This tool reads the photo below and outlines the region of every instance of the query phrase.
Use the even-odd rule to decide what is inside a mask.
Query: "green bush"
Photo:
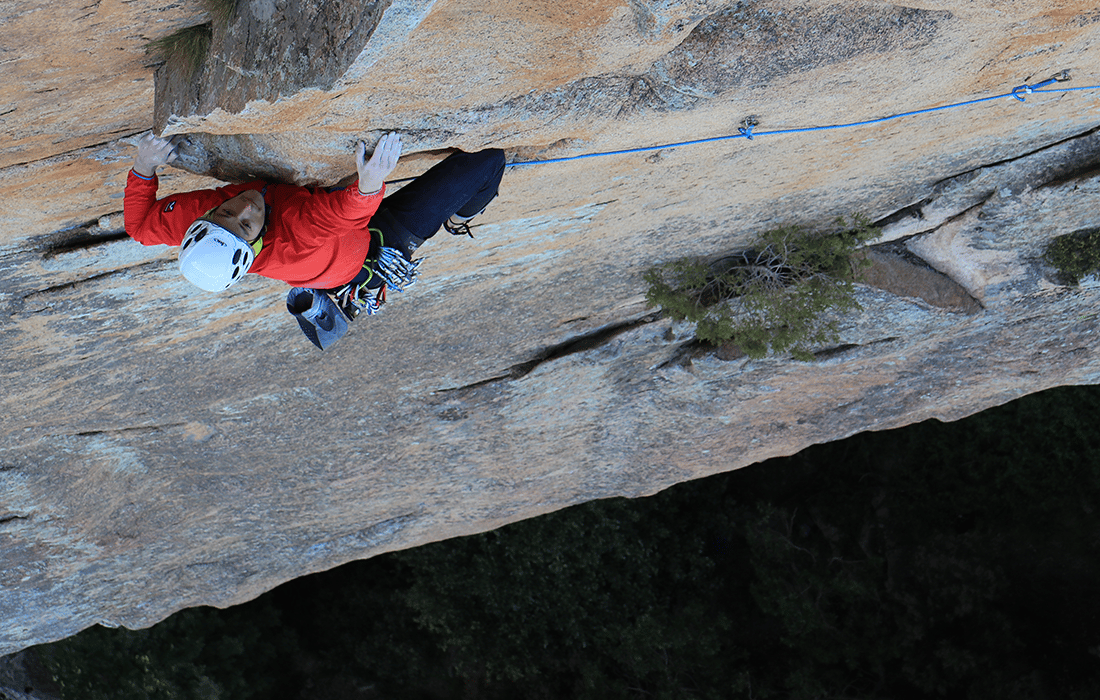
[[[201,67],[209,52],[215,23],[220,30],[226,28],[236,12],[238,0],[203,0],[202,4],[212,20],[208,23],[183,28],[163,37],[148,42],[145,46],[147,52],[156,56],[184,74],[188,80],[192,79]]]
[[[159,57],[164,61],[184,73],[189,79],[197,73],[208,53],[212,37],[212,26],[208,23],[182,29],[164,37],[148,42],[145,46],[146,51]]]
[[[760,358],[770,353],[790,351],[796,359],[813,360],[810,346],[838,340],[836,313],[860,308],[853,294],[857,268],[867,263],[852,259],[856,249],[880,234],[865,217],[856,216],[852,224],[832,233],[820,234],[791,225],[763,233],[749,251],[714,259],[679,259],[649,269],[644,277],[649,286],[646,296],[649,306],[659,306],[672,318],[694,322],[698,339],[716,345],[732,342],[751,358]],[[846,225],[842,218],[837,226]]]
[[[1094,228],[1074,232],[1057,237],[1051,241],[1044,253],[1044,260],[1058,269],[1058,282],[1067,285],[1078,285],[1081,278],[1100,271],[1100,228]]]

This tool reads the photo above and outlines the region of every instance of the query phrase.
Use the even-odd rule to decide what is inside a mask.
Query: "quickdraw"
[[[415,284],[418,274],[418,268],[422,260],[408,261],[398,250],[387,247],[382,247],[374,269],[386,280],[388,285],[401,292]]]

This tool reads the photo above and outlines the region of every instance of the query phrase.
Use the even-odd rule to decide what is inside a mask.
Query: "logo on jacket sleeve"
[[[176,204],[176,200],[171,200],[165,207],[163,212],[167,213],[171,212],[174,208]]]

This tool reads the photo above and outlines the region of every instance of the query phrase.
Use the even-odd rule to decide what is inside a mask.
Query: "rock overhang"
[[[114,130],[151,126],[152,104],[135,102],[123,118],[83,110],[87,126],[44,151],[42,128],[23,123],[18,164],[0,171],[3,210],[4,406],[8,419],[0,436],[0,536],[5,542],[5,651],[63,636],[97,622],[143,627],[186,605],[239,603],[286,579],[385,551],[485,529],[596,497],[649,494],[670,484],[795,451],[809,444],[930,418],[953,419],[1052,385],[1096,382],[1094,286],[1066,290],[1051,283],[1037,258],[1046,239],[1096,224],[1095,130],[1100,114],[1094,98],[1035,96],[859,130],[754,139],[509,170],[502,194],[468,241],[432,240],[424,281],[326,355],[314,351],[281,308],[282,286],[254,278],[220,298],[196,297],[178,278],[171,249],[147,249],[112,237],[130,151]],[[397,6],[344,73],[332,82],[170,122],[213,156],[195,171],[230,178],[262,173],[290,181],[335,182],[351,172],[348,145],[360,136],[400,128],[416,150],[401,174],[416,174],[452,147],[504,146],[516,158],[578,154],[732,133],[745,116],[756,116],[764,129],[836,123],[997,93],[1065,68],[1087,81],[1099,19],[1083,4],[1025,2],[1010,16],[990,4],[923,2],[916,10],[873,3],[654,4],[649,25],[635,5],[563,5],[545,18],[534,5],[518,18],[454,2]],[[653,261],[736,248],[761,229],[790,221],[813,224],[858,211],[880,218],[905,210],[894,224],[898,242],[934,248],[924,255],[983,302],[980,314],[954,314],[918,300],[868,288],[860,291],[863,311],[846,319],[841,344],[810,365],[781,359],[730,362],[684,350],[690,336],[645,309],[640,274]],[[162,192],[204,187],[210,177],[168,169]],[[484,27],[484,40],[470,49],[456,28]],[[595,339],[597,345],[554,354],[573,339]],[[556,65],[547,52],[564,48],[576,55]],[[80,228],[85,245],[59,249]],[[540,35],[573,41],[552,48]]]

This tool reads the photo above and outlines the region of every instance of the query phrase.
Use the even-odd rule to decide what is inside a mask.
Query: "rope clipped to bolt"
[[[1100,90],[1100,85],[1050,89],[1044,89],[1051,85],[1071,81],[1069,70],[1063,70],[1050,78],[1035,84],[1023,84],[1014,88],[1008,93],[989,96],[966,101],[895,114],[863,121],[814,127],[806,127],[757,132],[758,121],[755,116],[743,119],[735,134],[619,150],[587,153],[564,157],[539,160],[529,160],[507,163],[506,167],[526,166],[565,162],[591,158],[649,152],[742,138],[752,141],[757,137],[843,129],[872,125],[902,118],[976,105],[982,103],[1011,97],[1021,102],[1026,102],[1026,96],[1037,93],[1063,93],[1094,90]],[[389,180],[387,185],[411,181],[416,177]]]

